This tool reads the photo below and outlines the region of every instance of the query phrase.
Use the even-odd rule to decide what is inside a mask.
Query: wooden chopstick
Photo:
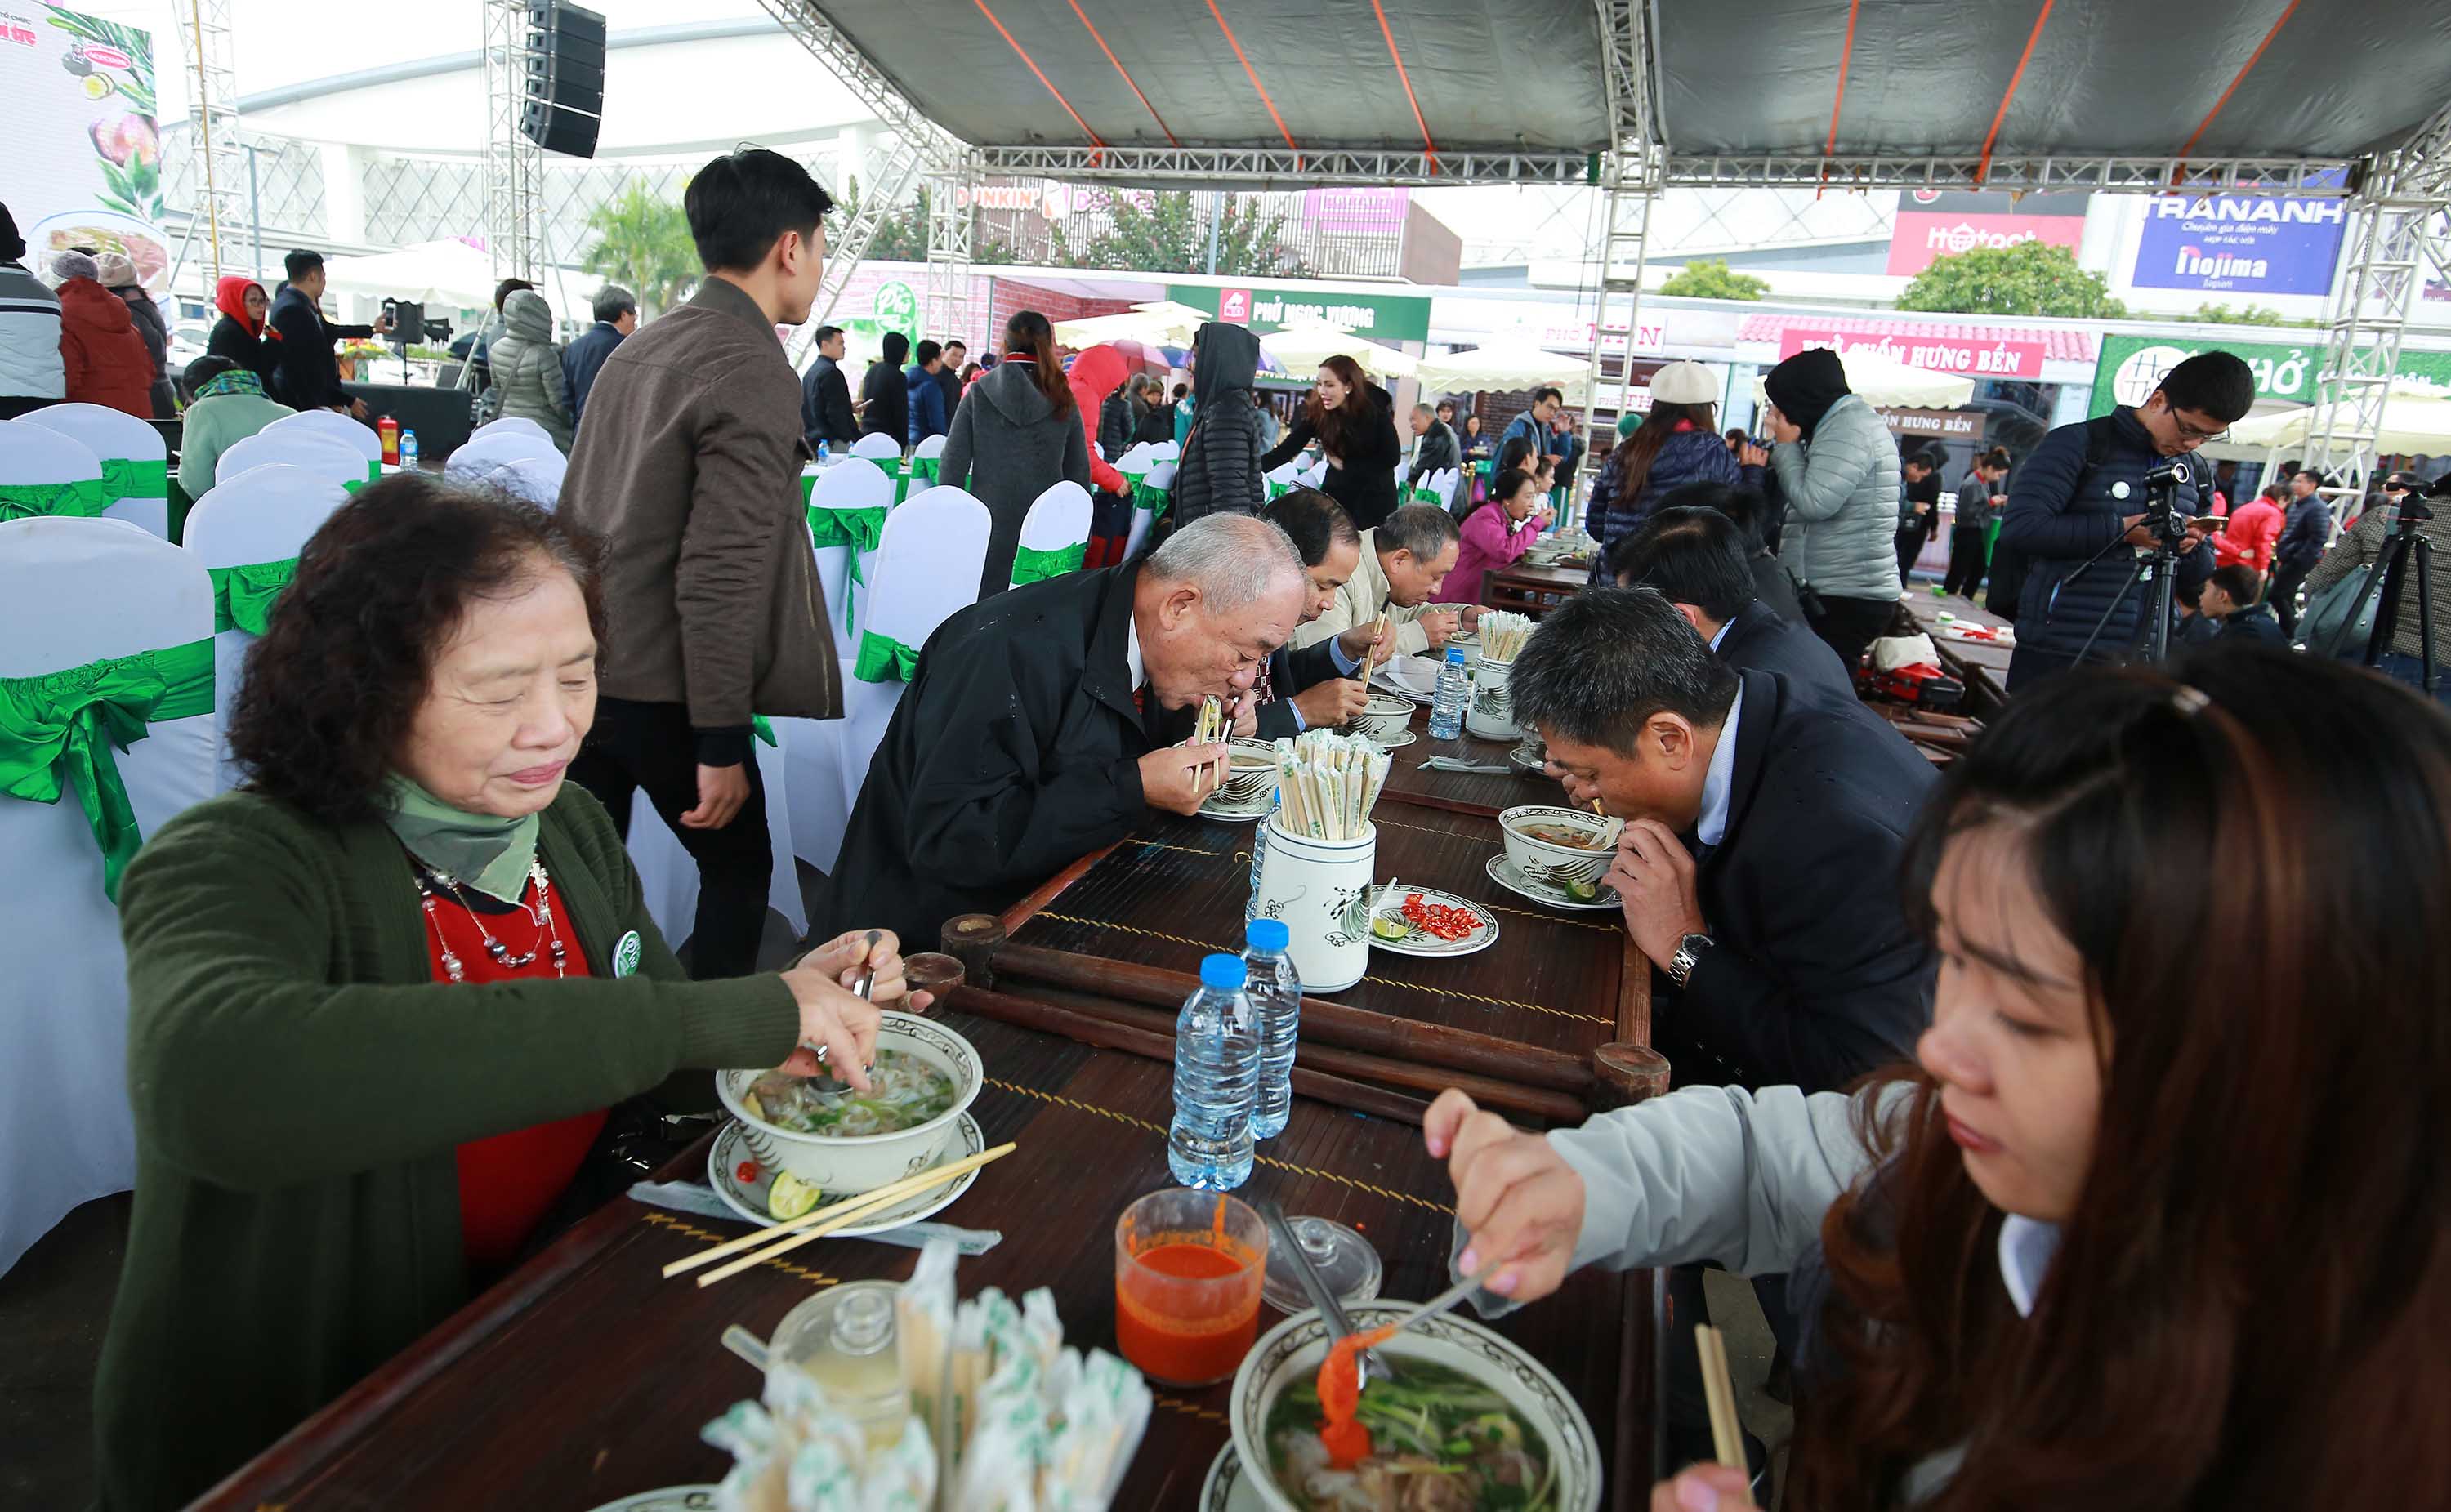
[[[1012,1151],[1017,1146],[1010,1142],[986,1151],[904,1178],[839,1204],[828,1206],[713,1247],[662,1267],[661,1275],[668,1279],[785,1235],[800,1234],[813,1239],[840,1226],[838,1220],[864,1214],[955,1178]],[[702,1280],[701,1284],[727,1276],[743,1266],[734,1266]],[[761,1253],[742,1265],[764,1258]]]
[[[1379,638],[1384,635],[1388,625],[1389,614],[1383,611],[1375,623],[1372,642],[1366,648],[1362,678],[1366,688],[1375,674],[1377,662]]]
[[[1698,1325],[1695,1330],[1716,1459],[1719,1465],[1744,1472],[1748,1469],[1723,1338],[1718,1329],[1707,1325]]]

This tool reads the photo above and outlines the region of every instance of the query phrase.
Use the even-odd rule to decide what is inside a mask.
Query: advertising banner
[[[1979,443],[1986,432],[1990,416],[1981,411],[1962,410],[1886,409],[1879,411],[1894,435],[1927,437]]]
[[[1323,230],[1338,233],[1398,235],[1402,231],[1410,189],[1398,188],[1322,188],[1304,191],[1301,219],[1316,224]]]
[[[2005,248],[2033,240],[2075,251],[2081,243],[2088,195],[2012,195],[2005,193],[1920,190],[1902,194],[1893,222],[1886,273],[1907,277],[1925,271],[1936,258],[1981,248]]]
[[[1224,323],[1246,325],[1260,335],[1306,321],[1330,323],[1375,341],[1387,344],[1428,339],[1431,302],[1429,298],[1330,291],[1294,283],[1256,283],[1242,286],[1167,285],[1167,298],[1212,315]]]
[[[2254,374],[2257,399],[2301,404],[2314,403],[2326,347],[2320,337],[2301,344],[2206,343],[2152,337],[2108,336],[2104,339],[2088,414],[2106,414],[2114,406],[2141,404],[2158,385],[2164,374],[2185,358],[2208,350],[2227,351],[2241,357]],[[2451,354],[2402,350],[2396,370],[2400,374],[2451,386]]]
[[[2250,295],[2323,295],[2329,291],[2345,226],[2346,206],[2338,199],[2218,195],[2191,201],[2179,196],[2160,196],[2148,202],[2134,262],[2132,282],[2135,286]]]
[[[167,240],[159,228],[163,208],[151,33],[54,6],[8,4],[0,0],[0,97],[9,99],[10,144],[6,201],[29,246],[28,265],[40,272],[54,252],[79,247],[127,254],[144,284],[156,294],[167,294],[170,258]]]
[[[1989,342],[1929,335],[1854,334],[1793,323],[1781,330],[1779,352],[1781,361],[1804,350],[1825,348],[1842,352],[1871,350],[1904,364],[1929,371],[1980,379],[2041,378],[2047,348],[2045,342],[2002,339]]]

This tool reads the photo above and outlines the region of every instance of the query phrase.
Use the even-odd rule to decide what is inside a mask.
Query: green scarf
[[[459,883],[504,902],[518,903],[523,894],[536,851],[539,821],[535,814],[514,818],[469,814],[442,801],[410,779],[396,773],[385,779],[385,822],[413,856]]]
[[[917,651],[891,638],[873,631],[862,631],[853,671],[856,678],[873,683],[893,680],[908,683],[915,674],[919,655]]]
[[[212,641],[204,638],[185,645],[94,661],[81,667],[27,677],[0,678],[0,794],[29,801],[55,803],[66,787],[73,787],[104,859],[104,891],[115,903],[121,874],[143,841],[114,755],[146,736],[148,723],[211,713],[214,689]]]
[[[1087,541],[1066,547],[1039,551],[1026,546],[1017,547],[1015,560],[1010,577],[1010,585],[1014,587],[1064,575],[1081,569],[1086,559]]]
[[[207,569],[214,588],[215,632],[238,629],[262,637],[274,602],[297,573],[298,560],[290,560]]]
[[[259,376],[251,371],[242,368],[225,372],[210,380],[195,391],[195,401],[200,402],[206,398],[231,394],[248,394],[265,398],[265,391]]]
[[[848,560],[842,619],[846,635],[852,630],[855,585],[865,585],[864,573],[860,563],[860,554],[876,550],[889,508],[885,506],[852,509],[834,509],[811,506],[806,513],[814,543],[819,549],[834,546],[846,546]]]
[[[0,483],[0,521],[31,517],[72,518],[97,518],[123,495],[112,492],[103,478],[54,483]]]

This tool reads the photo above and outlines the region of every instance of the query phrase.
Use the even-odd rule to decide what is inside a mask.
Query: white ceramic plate
[[[1390,751],[1411,745],[1420,737],[1416,732],[1408,730],[1391,737],[1378,736],[1362,729],[1347,729],[1338,733],[1359,736],[1382,752]]]
[[[1230,1441],[1221,1450],[1209,1469],[1199,1502],[1200,1512],[1266,1512],[1266,1504],[1250,1479],[1244,1475],[1236,1450]]]
[[[741,1182],[735,1172],[740,1162],[754,1158],[746,1146],[744,1126],[737,1119],[728,1122],[718,1133],[711,1149],[708,1167],[709,1183],[717,1195],[741,1217],[762,1227],[775,1222],[767,1206],[775,1170],[761,1161],[755,1182]],[[833,1231],[835,1236],[855,1237],[887,1231],[931,1216],[960,1198],[977,1181],[980,1169],[974,1168],[951,1184],[922,1192],[885,1208],[862,1222]],[[967,1111],[957,1115],[958,1141],[947,1149],[939,1164],[951,1163],[983,1151],[986,1148],[981,1128]]]
[[[1520,770],[1528,773],[1545,775],[1546,771],[1545,759],[1532,757],[1520,743],[1519,744],[1509,749],[1508,758],[1511,763]]]
[[[1376,913],[1399,913],[1403,899],[1417,893],[1425,905],[1441,904],[1464,910],[1477,916],[1475,932],[1459,941],[1443,941],[1424,930],[1416,929],[1402,940],[1389,941],[1373,933],[1367,941],[1373,949],[1398,954],[1426,957],[1447,957],[1473,954],[1494,944],[1500,933],[1499,921],[1485,906],[1460,895],[1432,889],[1401,886],[1398,894],[1375,909]]]
[[[1274,796],[1274,788],[1272,784],[1263,788],[1257,795],[1247,800],[1234,800],[1222,795],[1213,795],[1203,802],[1197,811],[1200,816],[1226,822],[1245,823],[1257,820],[1265,816]]]
[[[1489,857],[1486,867],[1487,874],[1500,885],[1517,893],[1537,902],[1566,910],[1588,911],[1615,910],[1622,901],[1613,888],[1602,886],[1597,900],[1588,903],[1575,900],[1560,888],[1525,877],[1503,853]]]
[[[637,1494],[599,1505],[592,1512],[713,1512],[716,1486],[709,1484],[670,1487]]]

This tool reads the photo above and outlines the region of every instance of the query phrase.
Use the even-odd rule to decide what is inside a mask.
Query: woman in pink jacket
[[[1545,509],[1536,508],[1541,497],[1535,476],[1517,467],[1500,473],[1491,487],[1489,500],[1474,509],[1461,528],[1461,542],[1456,565],[1447,578],[1447,595],[1456,601],[1474,604],[1485,602],[1486,574],[1519,560],[1535,541],[1548,517]]]

